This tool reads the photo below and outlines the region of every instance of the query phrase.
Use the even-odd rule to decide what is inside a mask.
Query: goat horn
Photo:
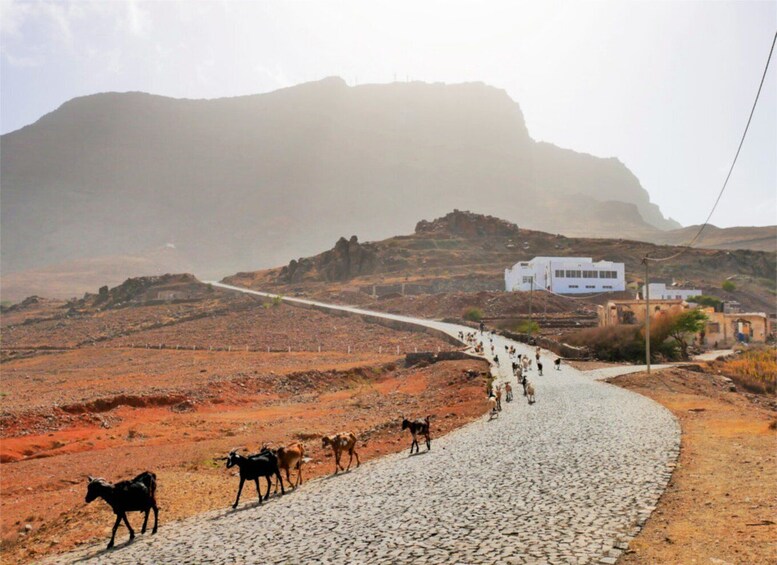
[[[93,477],[89,475],[87,476],[88,482],[92,482],[94,479],[94,477]]]

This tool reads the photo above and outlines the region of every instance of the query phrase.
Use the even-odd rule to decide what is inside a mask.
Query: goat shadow
[[[420,451],[410,454],[409,457],[413,457],[430,453],[430,450],[425,450],[427,451]]]
[[[136,534],[136,538],[132,539],[128,539],[122,543],[116,544],[111,548],[109,549],[103,546],[102,549],[95,548],[95,551],[84,555],[74,560],[73,563],[77,563],[89,561],[102,556],[107,556],[114,552],[132,545],[138,539],[139,535]]]
[[[281,497],[281,495],[272,494],[268,500],[264,501],[260,504],[258,500],[249,503],[241,504],[236,508],[232,508],[231,506],[227,507],[217,514],[209,518],[210,521],[216,521],[222,518],[245,511],[263,507],[267,505],[275,504]]]

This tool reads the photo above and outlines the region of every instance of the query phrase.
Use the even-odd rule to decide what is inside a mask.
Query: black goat
[[[155,499],[156,487],[156,475],[152,472],[146,471],[133,479],[112,484],[101,478],[88,477],[88,487],[85,502],[89,503],[99,497],[103,498],[111,507],[116,515],[116,520],[113,527],[111,539],[107,547],[109,549],[113,547],[116,533],[122,519],[130,532],[130,540],[134,539],[135,535],[125,512],[132,511],[146,512],[141,532],[145,534],[150,510],[154,510],[154,523],[152,534],[157,533],[158,521],[158,507]]]
[[[430,426],[430,416],[428,416],[423,420],[409,420],[403,417],[402,426],[402,430],[409,429],[413,439],[411,446],[410,454],[413,455],[413,448],[415,447],[417,454],[420,449],[417,439],[417,435],[424,435],[425,439],[426,439],[427,451],[429,451],[431,447]]]
[[[279,469],[277,456],[271,451],[267,449],[263,449],[260,453],[246,457],[237,453],[237,449],[231,451],[227,457],[222,459],[226,461],[226,468],[230,468],[236,465],[239,467],[240,481],[236,499],[231,508],[237,507],[245,480],[252,480],[255,482],[260,504],[263,500],[259,484],[259,477],[265,477],[267,481],[267,491],[264,497],[264,501],[268,499],[271,485],[271,477],[275,476],[280,484],[281,488],[281,493],[285,494],[284,488]]]

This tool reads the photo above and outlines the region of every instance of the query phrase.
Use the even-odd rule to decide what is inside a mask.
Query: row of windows
[[[555,278],[586,278],[593,279],[597,278],[606,279],[616,279],[618,276],[616,271],[575,270],[565,270],[557,269],[555,272]]]
[[[596,289],[595,285],[585,285],[586,290],[587,289]],[[613,289],[612,285],[603,285],[602,289]],[[568,288],[572,289],[572,288],[576,289],[580,287],[579,286],[570,284],[569,286],[568,284]]]

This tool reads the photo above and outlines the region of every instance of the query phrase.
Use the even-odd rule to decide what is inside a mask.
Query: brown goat
[[[335,475],[339,469],[345,471],[349,470],[354,456],[357,458],[357,467],[361,465],[358,454],[355,450],[357,439],[353,433],[349,432],[342,432],[331,436],[324,436],[322,439],[322,447],[331,446],[335,457]],[[349,455],[349,461],[348,466],[345,470],[340,463],[341,456],[344,451],[348,451]]]
[[[285,470],[287,484],[291,487],[290,472],[291,468],[297,470],[297,481],[293,486],[295,488],[303,482],[302,475],[302,466],[305,461],[305,450],[304,445],[298,442],[294,442],[284,447],[277,448],[274,452],[278,460],[278,466],[281,471]],[[276,493],[278,488],[276,483]]]

